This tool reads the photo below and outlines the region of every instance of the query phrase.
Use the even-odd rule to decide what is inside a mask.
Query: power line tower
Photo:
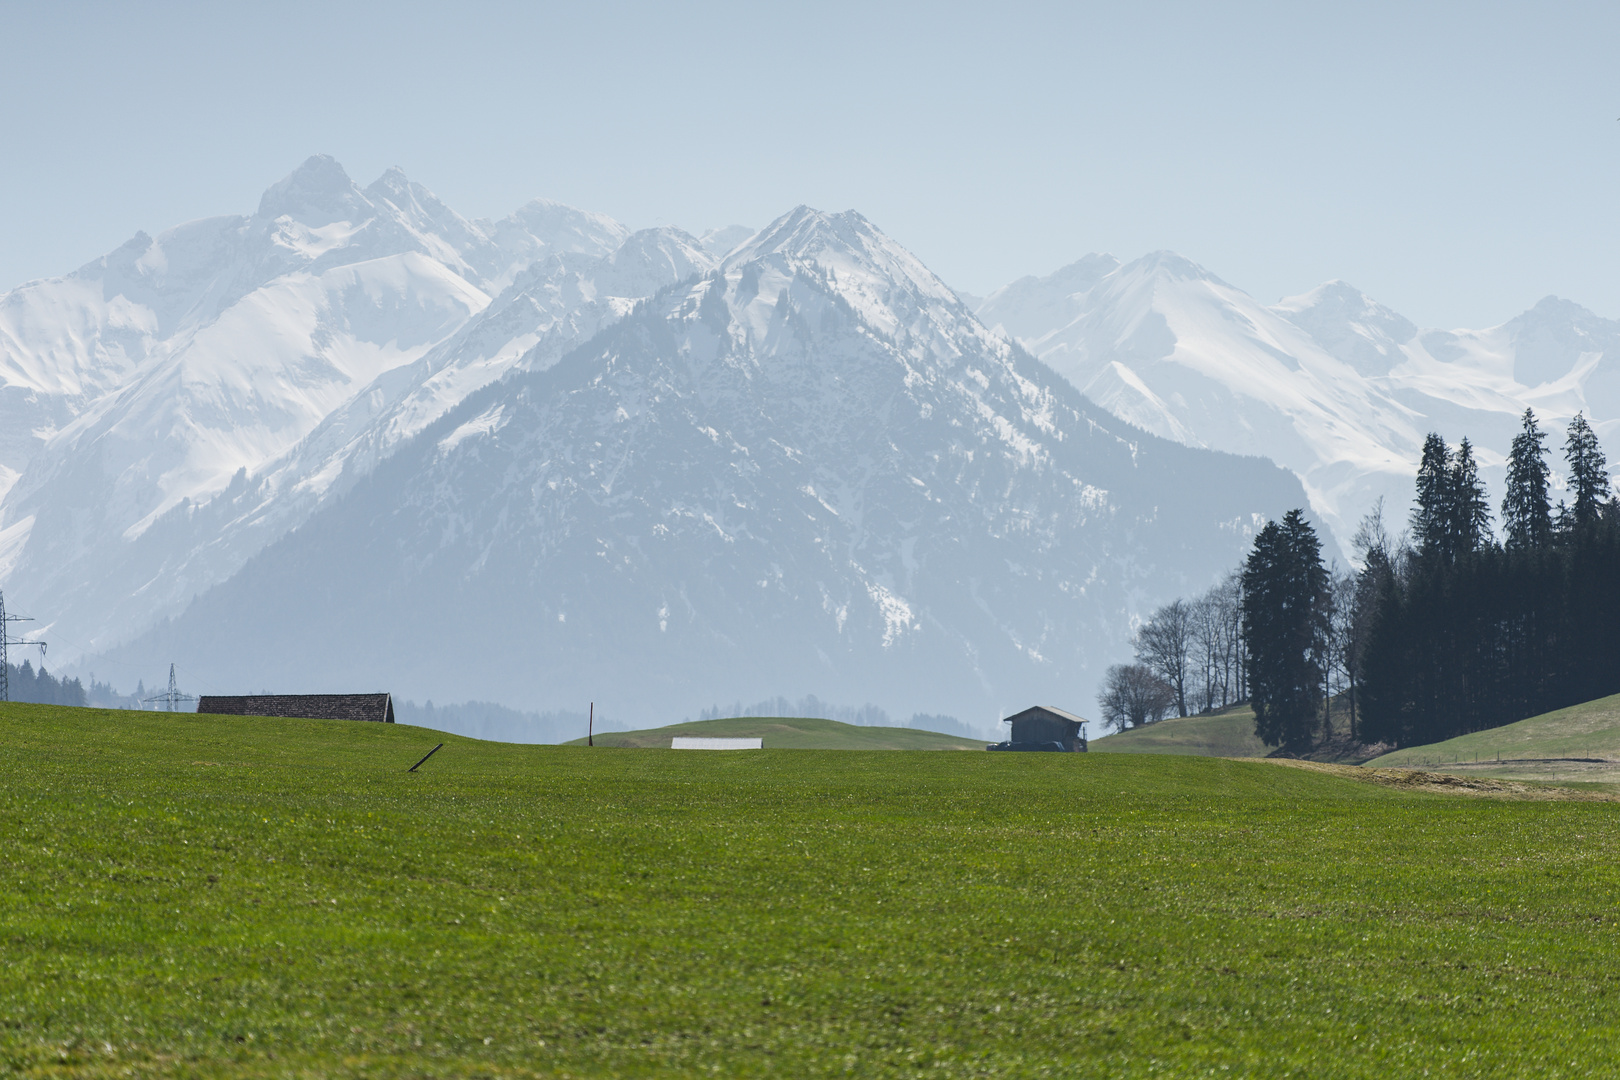
[[[171,662],[167,692],[143,699],[144,703],[166,702],[166,711],[175,712],[177,704],[181,702],[188,702],[197,700],[194,696],[179,693],[177,687],[175,665]]]
[[[9,646],[40,647],[42,663],[46,652],[46,642],[10,637],[9,624],[14,622],[33,621],[30,617],[6,614],[3,593],[0,591],[0,701],[9,701]]]

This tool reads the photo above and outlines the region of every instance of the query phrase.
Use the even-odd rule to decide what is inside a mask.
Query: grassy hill
[[[1620,1073],[1613,963],[1620,837],[1611,804],[1501,801],[1410,792],[1275,763],[1147,754],[644,753],[486,743],[405,726],[0,706],[0,1068],[15,1077],[903,1077],[1229,1075],[1510,1077]],[[405,769],[439,741],[447,745],[415,775]]]
[[[1620,694],[1540,715],[1506,726],[1478,732],[1437,743],[1396,751],[1366,764],[1378,766],[1465,764],[1472,770],[1495,775],[1550,779],[1620,780]],[[1589,758],[1608,759],[1616,764],[1591,766],[1566,763],[1535,764],[1524,759],[1554,759]]]
[[[767,749],[886,750],[985,750],[986,742],[917,729],[858,726],[819,718],[748,717],[689,722],[653,729],[597,734],[594,745],[600,747],[669,748],[671,739],[678,735],[714,737],[762,737]],[[586,739],[577,739],[567,745],[585,746]]]
[[[1254,733],[1254,713],[1248,705],[1240,705],[1208,715],[1166,719],[1147,726],[1105,736],[1091,741],[1092,751],[1115,753],[1183,754],[1229,757],[1265,757],[1271,750]]]

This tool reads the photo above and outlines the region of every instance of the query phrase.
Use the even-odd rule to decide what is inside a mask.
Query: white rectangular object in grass
[[[672,738],[671,749],[723,750],[742,750],[763,749],[763,737],[743,738],[730,738],[677,736]]]

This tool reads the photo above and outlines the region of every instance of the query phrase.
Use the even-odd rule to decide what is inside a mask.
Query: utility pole
[[[46,642],[11,637],[8,624],[14,622],[33,621],[30,617],[6,614],[3,593],[0,591],[0,701],[9,701],[9,667],[8,646],[38,646],[41,650],[42,665],[46,650]]]
[[[146,703],[166,702],[166,711],[176,711],[176,705],[181,702],[196,701],[194,696],[179,693],[177,687],[175,665],[171,662],[167,692],[142,700]]]
[[[588,720],[588,746],[594,746],[594,702],[591,702]]]

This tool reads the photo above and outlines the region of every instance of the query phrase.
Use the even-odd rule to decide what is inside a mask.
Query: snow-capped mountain
[[[734,224],[705,231],[699,239],[700,245],[716,259],[722,259],[743,242],[751,238],[757,230],[747,226]]]
[[[387,333],[396,353],[421,352],[420,335],[441,329],[446,302],[468,317],[541,253],[607,254],[623,242],[629,231],[609,219],[538,200],[501,222],[468,223],[394,169],[363,192],[328,157],[314,157],[265,192],[255,215],[194,220],[153,238],[140,232],[121,248],[63,278],[31,282],[0,296],[0,497],[47,441],[99,398],[156,364],[188,353],[194,370],[223,333],[286,350],[289,338],[325,336],[349,314],[341,309],[345,293],[360,290],[361,323],[346,336],[375,345],[366,334]],[[324,273],[378,259],[389,264],[321,281]],[[393,311],[387,289],[400,287],[405,308]],[[420,290],[421,314],[412,322],[413,290]],[[323,289],[334,290],[340,307],[334,310]],[[341,354],[342,346],[325,343],[327,354]],[[226,319],[211,340],[209,328]]]
[[[1104,665],[1120,657],[1130,615],[1179,591],[1204,585],[1239,559],[1257,522],[1303,501],[1298,482],[1267,462],[1188,448],[1132,429],[1094,406],[1048,368],[988,329],[916,258],[855,213],[827,214],[799,207],[734,249],[719,268],[662,290],[552,366],[517,372],[473,392],[169,624],[114,654],[127,664],[185,655],[192,670],[219,687],[390,685],[398,694],[545,703],[593,700],[622,718],[670,719],[715,700],[806,693],[984,718],[1034,700],[1088,700]]]
[[[501,222],[468,222],[394,169],[362,192],[332,159],[317,157],[268,190],[255,215],[195,222],[131,244],[66,278],[28,284],[0,299],[0,407],[9,437],[5,499],[0,505],[0,584],[41,605],[66,657],[126,638],[220,580],[464,396],[520,364],[543,367],[658,288],[715,265],[696,239],[667,228],[633,236],[611,219],[538,200]]]
[[[1397,523],[1411,500],[1411,486],[1425,433],[1436,429],[1453,442],[1467,435],[1480,449],[1486,477],[1500,498],[1502,460],[1526,406],[1554,428],[1584,408],[1603,434],[1620,423],[1620,324],[1553,297],[1504,325],[1485,331],[1426,331],[1339,281],[1268,307],[1181,256],[1161,251],[1124,265],[1109,255],[1091,255],[1045,278],[1026,278],[998,290],[977,305],[979,318],[1028,347],[1114,415],[1184,444],[1267,456],[1299,475],[1316,510],[1344,541],[1380,495]]]

